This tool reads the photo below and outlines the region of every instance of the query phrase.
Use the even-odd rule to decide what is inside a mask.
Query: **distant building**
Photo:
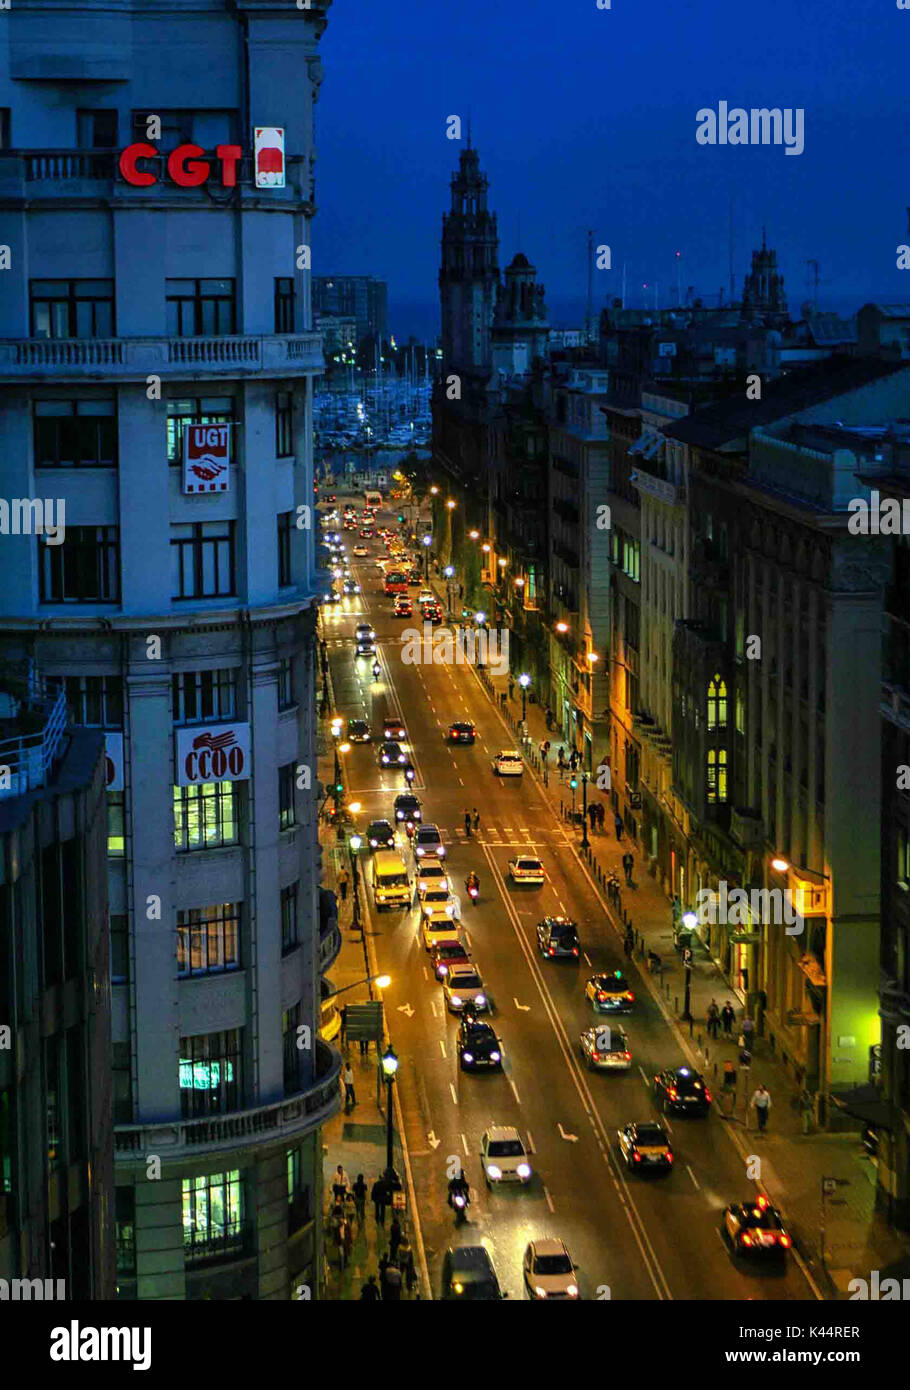
[[[489,373],[491,366],[491,326],[499,292],[498,241],[496,217],[487,207],[488,179],[480,172],[478,152],[470,144],[461,152],[458,171],[451,178],[451,207],[443,216],[439,281],[442,316],[443,376],[456,372],[484,375]]]
[[[373,336],[381,341],[388,337],[388,283],[371,275],[334,275],[330,276],[312,276],[312,294],[313,312],[316,317],[329,316],[336,319],[354,319],[356,324],[356,341],[358,345],[366,337]]]
[[[885,305],[876,303],[865,304],[857,313],[858,351],[864,355],[876,355],[903,360],[910,358],[910,302]]]
[[[0,716],[0,764],[10,781],[0,792],[0,1023],[11,1028],[12,1047],[0,1047],[0,1273],[1,1277],[61,1281],[67,1300],[112,1300],[116,1295],[114,1148],[111,1054],[111,998],[107,896],[107,776],[104,739],[100,731],[66,727],[66,695],[34,686],[21,699],[0,695],[6,717]],[[12,688],[0,677],[0,690]]]
[[[323,336],[323,351],[327,360],[336,355],[344,355],[353,360],[359,339],[357,321],[353,316],[324,314],[315,316],[314,329]]]

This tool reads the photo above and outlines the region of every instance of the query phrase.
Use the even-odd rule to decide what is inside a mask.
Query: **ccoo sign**
[[[210,726],[201,730],[198,726],[176,729],[176,785],[189,786],[215,782],[246,780],[250,775],[250,727],[248,723],[235,723],[227,725]]]

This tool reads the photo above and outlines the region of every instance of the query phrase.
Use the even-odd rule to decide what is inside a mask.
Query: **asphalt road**
[[[494,1007],[491,1019],[503,1042],[504,1072],[475,1075],[461,1072],[455,1055],[456,1017],[447,1014],[419,935],[417,911],[379,913],[368,900],[377,967],[393,979],[384,996],[394,1046],[401,1060],[398,1085],[434,1298],[439,1296],[441,1260],[447,1244],[485,1243],[509,1296],[523,1298],[522,1255],[529,1240],[551,1234],[563,1237],[577,1265],[582,1298],[739,1300],[814,1298],[808,1282],[792,1257],[783,1273],[734,1263],[719,1233],[723,1207],[750,1194],[743,1159],[714,1113],[706,1119],[667,1118],[677,1159],[670,1176],[630,1176],[617,1158],[616,1132],[629,1121],[657,1118],[649,1081],[660,1068],[684,1062],[666,1021],[632,965],[635,1011],[622,1020],[634,1058],[630,1073],[590,1073],[580,1058],[578,1034],[594,1020],[582,990],[592,971],[630,968],[566,832],[544,802],[532,775],[500,780],[491,770],[492,757],[513,740],[468,667],[406,665],[401,662],[401,632],[420,625],[420,618],[394,619],[373,559],[383,552],[380,540],[367,541],[371,558],[353,563],[362,594],[323,612],[338,713],[379,723],[388,711],[404,718],[424,819],[440,826],[469,944]],[[491,1122],[516,1126],[533,1151],[534,1178],[526,1188],[486,1189],[478,1156],[482,1132]],[[378,816],[394,820],[392,804],[405,779],[377,767],[375,745],[354,745],[344,761],[348,800],[360,802],[359,829]],[[583,954],[576,960],[545,961],[536,949],[536,924],[546,913],[563,913],[577,921]],[[463,1163],[473,1190],[468,1224],[455,1232],[445,1193],[454,1161]],[[517,886],[508,880],[508,860],[524,849],[542,859],[548,879],[543,887]],[[354,659],[352,632],[365,616],[376,629],[382,675],[374,684],[368,661]],[[479,734],[474,746],[449,747],[444,736],[451,720],[471,719]],[[480,875],[481,901],[472,907],[462,885],[471,868]],[[481,813],[479,837],[464,838],[464,810]],[[349,553],[360,537],[343,531]],[[395,525],[384,513],[378,524]]]

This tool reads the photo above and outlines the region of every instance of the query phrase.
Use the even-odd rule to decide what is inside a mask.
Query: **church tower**
[[[786,319],[788,312],[784,286],[784,277],[777,271],[777,252],[767,248],[764,227],[762,249],[753,251],[751,269],[745,280],[742,302],[742,317],[748,319],[760,318],[768,322],[778,318]]]
[[[506,376],[525,375],[535,357],[546,357],[549,339],[549,328],[544,297],[544,285],[536,283],[536,269],[520,251],[504,271],[504,282],[498,287],[492,332],[492,368]]]
[[[471,147],[469,134],[467,148],[460,154],[459,169],[451,178],[451,209],[443,217],[439,281],[441,305],[443,364],[445,370],[480,375],[489,374],[491,367],[490,333],[499,282],[497,218],[487,208],[488,180],[480,170],[477,151]]]

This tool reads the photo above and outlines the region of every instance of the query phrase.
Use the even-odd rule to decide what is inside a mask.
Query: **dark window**
[[[239,968],[240,962],[240,907],[238,902],[177,911],[177,972],[180,977],[201,975]]]
[[[180,1038],[179,1077],[182,1116],[187,1119],[225,1113],[237,1109],[242,1102],[241,1070],[241,1029],[232,1029],[223,1032]]]
[[[292,581],[291,560],[291,530],[292,512],[279,514],[277,521],[278,577],[278,586],[282,587],[290,585]]]
[[[292,1094],[302,1089],[304,1084],[304,1049],[296,1044],[302,1040],[297,1031],[300,1020],[300,1006],[299,1002],[283,1012],[283,1054],[284,1058],[283,1075],[285,1094]]]
[[[172,593],[174,599],[194,599],[229,596],[235,593],[234,558],[234,522],[208,522],[204,523],[180,523],[171,526]]]
[[[293,707],[295,703],[293,688],[293,664],[291,658],[280,659],[278,673],[278,706],[279,712]]]
[[[0,107],[0,150],[6,150],[11,148],[11,108]]]
[[[44,1039],[46,1102],[45,1108],[46,1120],[46,1149],[48,1166],[52,1168],[64,1163],[63,1138],[61,1133],[60,1082],[59,1047],[62,1041],[57,1034]]]
[[[291,393],[279,391],[276,396],[276,457],[285,457],[292,456],[294,451],[293,436],[293,399]]]
[[[281,890],[280,901],[282,937],[282,954],[285,954],[298,945],[297,909],[298,893],[298,884],[295,883]]]
[[[175,724],[184,725],[235,719],[236,715],[236,671],[232,668],[183,672],[172,676],[173,720]]]
[[[125,857],[125,795],[123,791],[108,791],[106,795],[107,801],[107,853],[108,857]]]
[[[82,279],[78,280],[29,280],[31,337],[54,339],[79,338],[109,338],[115,336],[114,297],[114,281],[107,279]]]
[[[295,813],[294,781],[295,773],[295,763],[289,763],[279,767],[279,830],[285,830],[294,826],[296,822]]]
[[[80,1025],[66,1030],[66,1115],[67,1159],[70,1164],[86,1157],[85,1116],[86,1110],[86,1098],[84,1044],[84,1028]]]
[[[110,916],[111,963],[111,982],[117,984],[129,983],[129,945],[128,918],[126,914],[115,914]]]
[[[65,678],[66,697],[74,723],[86,727],[121,729],[123,722],[123,701],[122,678],[118,676],[76,676]]]
[[[130,1047],[129,1043],[113,1042],[112,1047],[113,1111],[114,1123],[127,1124],[133,1122]]]
[[[274,301],[275,329],[276,334],[292,334],[294,330],[294,316],[295,290],[293,277],[276,277],[275,282],[275,297]]]
[[[232,279],[166,279],[167,333],[173,337],[218,336],[234,334],[236,330],[236,281]]]
[[[238,798],[235,794],[235,784],[231,782],[220,782],[173,788],[175,846],[179,853],[235,844],[239,842]]]
[[[115,526],[67,526],[62,544],[51,545],[39,540],[39,602],[44,603],[91,603],[120,602],[119,531]]]
[[[76,401],[47,400],[34,402],[34,467],[116,467],[118,463],[118,444],[116,406],[114,400],[84,400]]]
[[[80,149],[114,149],[118,147],[118,114],[117,109],[97,108],[77,110],[77,142]]]
[[[132,140],[158,144],[162,150],[168,152],[180,143],[195,143],[212,152],[219,143],[237,143],[238,122],[236,110],[226,108],[202,109],[163,109],[153,110],[134,110],[131,116]],[[154,116],[160,123],[160,140],[150,140],[150,121]]]
[[[233,396],[208,398],[170,399],[167,404],[167,454],[169,464],[177,466],[183,462],[184,425],[193,424],[210,424],[234,423],[235,417]],[[230,461],[233,462],[233,442],[234,430],[230,434]]]

